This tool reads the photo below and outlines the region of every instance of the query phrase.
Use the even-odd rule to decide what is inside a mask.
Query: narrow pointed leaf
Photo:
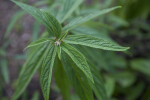
[[[90,68],[93,76],[94,82],[93,84],[89,79],[87,83],[86,81],[86,84],[89,84],[95,94],[98,99],[99,100],[108,100],[108,99],[104,85],[104,83],[97,68],[94,66],[90,64]],[[84,73],[83,75],[82,72],[78,70],[75,66],[73,69],[80,75],[80,78],[81,76],[83,80],[83,78],[87,78]],[[61,59],[63,64],[64,63],[65,63],[65,60],[63,59],[68,59],[66,57],[68,56],[64,54],[63,53],[62,51],[62,59]],[[66,66],[69,66],[70,69],[70,66],[73,66],[68,64],[70,63],[68,62],[72,62],[70,61],[66,61],[67,64],[63,66],[65,67],[63,68],[67,68],[65,69],[69,68]],[[70,73],[69,72],[72,74],[72,72],[69,71],[66,73]],[[67,75],[70,76],[71,76],[71,75]],[[73,79],[72,77],[71,79]]]
[[[78,66],[80,70],[81,69],[87,77],[88,78],[93,82],[93,78],[89,67],[87,62],[84,56],[77,50],[71,46],[65,43],[62,43],[62,50],[64,50],[70,57],[75,63],[77,66],[77,68]]]
[[[60,60],[59,60],[57,56],[57,59],[55,63],[54,70],[55,81],[57,86],[58,86],[62,95],[64,99],[65,100],[70,100],[70,94],[71,96],[70,89],[70,83],[67,76],[65,71],[62,65]]]
[[[130,63],[131,68],[140,72],[146,75],[150,76],[150,59],[133,59],[135,60],[131,60]]]
[[[68,33],[68,29],[66,32],[61,35],[60,40],[60,41],[66,37]]]
[[[5,38],[8,36],[15,25],[15,24],[17,21],[19,19],[26,14],[25,13],[24,11],[19,11],[14,14],[9,22],[9,26],[8,24],[7,29],[5,34]]]
[[[123,47],[116,44],[110,42],[106,40],[101,39],[103,38],[98,38],[87,35],[68,35],[67,39],[66,37],[64,41],[64,42],[72,44],[77,44],[87,46],[94,48],[102,49],[105,50],[120,51],[124,51],[130,48],[128,47]]]
[[[110,34],[106,34],[108,33],[104,30],[103,32],[101,29],[101,31],[97,29],[88,27],[84,27],[80,26],[78,27],[77,27],[72,30],[71,29],[71,34],[72,32],[75,36],[77,34],[78,35],[82,34],[85,35],[89,35],[94,37],[101,38],[105,40],[110,41],[112,43],[118,44],[113,40],[112,40],[110,36],[108,35]]]
[[[114,92],[115,86],[115,79],[109,76],[105,76],[105,84],[106,92],[108,97],[111,98]]]
[[[40,25],[36,20],[33,25],[32,34],[32,42],[36,41],[38,39],[40,32]]]
[[[70,18],[70,16],[75,10],[76,9],[77,9],[79,5],[84,1],[82,0],[63,0],[63,4],[57,16],[57,20],[58,19],[60,23],[63,23],[69,16]]]
[[[58,58],[61,59],[61,47],[59,45],[57,50]]]
[[[14,94],[12,98],[12,100],[17,100],[17,99],[22,93],[27,86],[30,81],[32,77],[36,71],[42,64],[42,60],[43,58],[47,53],[46,47],[50,44],[48,43],[44,45],[39,47],[33,51],[35,52],[32,53],[32,55],[30,55],[28,59],[24,65],[22,70],[21,71],[18,82],[18,85]]]
[[[31,99],[32,100],[39,100],[40,95],[39,91],[35,91]]]
[[[47,42],[51,41],[51,40],[47,38],[44,38],[40,39],[29,44],[25,49],[36,46],[40,45]]]
[[[8,68],[7,62],[8,63],[6,59],[1,59],[0,63],[0,67],[1,73],[3,77],[5,82],[8,84],[10,81],[9,73]]]
[[[80,27],[77,27],[70,31],[75,35],[77,34],[78,35],[79,34],[90,35],[94,37],[101,38],[111,41],[114,41],[111,39],[110,38],[108,35],[109,34],[104,33],[106,32],[100,31],[94,28],[86,27],[78,26]]]
[[[15,0],[10,0],[16,4],[20,7],[31,15],[37,20],[41,22],[42,22],[43,25],[44,23],[42,19],[42,12],[36,8],[35,8],[31,6],[20,2]]]
[[[41,9],[41,11],[43,15],[44,22],[45,22],[48,29],[50,33],[54,33],[56,37],[59,37],[61,34],[61,26],[55,17],[49,13],[44,10]]]
[[[85,47],[81,46],[74,46],[78,48],[78,50],[80,50],[85,56],[86,54],[86,58],[88,58],[88,61],[90,66],[89,66],[91,70],[94,81],[94,85],[90,80],[89,83],[89,84],[96,96],[98,100],[108,100],[108,99],[104,85],[103,79],[101,78],[98,68],[97,69],[95,65],[94,67],[95,63],[97,65],[95,61],[96,59],[97,61],[102,60],[98,57],[95,56],[97,56],[98,56],[100,55],[95,52],[95,49]],[[90,52],[86,52],[89,50],[92,50]],[[94,57],[95,57],[96,57],[95,59]],[[84,48],[86,49],[83,49]],[[90,56],[91,55],[93,56]]]
[[[52,75],[52,71],[54,64],[55,59],[57,51],[57,48],[55,47],[56,46],[51,44],[48,48],[48,53],[44,59],[43,62],[41,71],[40,80],[42,90],[44,97],[45,100],[49,100],[50,90],[51,79]]]
[[[68,55],[63,51],[62,53],[62,57],[61,60],[62,58],[62,63],[65,71],[68,77],[68,78],[72,85],[75,91],[80,98],[80,100],[93,100],[93,95],[92,90],[89,85],[87,79],[87,78],[83,72],[76,66]],[[81,74],[80,74],[81,72],[83,73]]]
[[[73,20],[67,25],[63,28],[63,31],[70,30],[78,26],[79,25],[84,23],[94,18],[99,16],[110,12],[118,8],[120,8],[120,6],[115,6],[117,7],[114,7],[106,9],[100,11],[96,11],[90,14],[83,17],[80,17],[76,18]]]
[[[96,84],[91,83],[90,85],[92,88],[95,94],[98,99],[99,100],[108,100],[108,95],[107,97],[105,86],[104,88],[104,83],[97,68],[94,66],[90,66],[91,71],[94,79],[94,83]]]
[[[57,37],[59,37],[59,36],[61,32],[61,27],[59,23],[54,16],[49,13],[47,13],[47,12],[43,10],[41,11],[38,9],[29,5],[19,2],[15,0],[12,0],[12,2],[14,2],[16,4],[31,15],[37,20],[43,24],[47,29],[49,33],[49,34],[53,34]]]
[[[21,16],[22,18],[26,13],[24,11],[20,10],[21,11],[17,11],[12,17],[10,21],[5,34],[5,38],[8,36],[15,25],[15,24],[20,18],[21,20]],[[33,5],[38,6],[39,6],[46,3],[46,1],[40,1],[42,2],[38,2]]]

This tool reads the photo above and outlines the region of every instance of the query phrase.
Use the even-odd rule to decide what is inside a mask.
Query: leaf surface
[[[56,46],[51,44],[47,49],[48,49],[48,52],[43,61],[41,72],[40,77],[40,81],[42,90],[44,97],[45,100],[49,100],[50,91],[50,87],[52,74],[52,70],[54,65],[55,57],[56,57],[57,49],[58,48],[54,47]]]
[[[80,6],[79,5],[84,1],[82,0],[63,0],[63,3],[61,8],[57,16],[57,19],[61,22],[59,23],[63,23],[69,16],[70,18],[70,16],[75,10],[76,9]]]
[[[106,34],[108,33],[102,30],[98,30],[94,28],[88,27],[84,27],[81,26],[77,27],[70,31],[75,35],[78,34],[76,35],[80,34],[79,35],[81,34],[88,35],[99,38],[102,38],[111,42],[111,43],[115,43],[114,40],[112,40],[108,34]],[[100,27],[101,26],[95,25],[96,26]],[[87,24],[87,23],[86,22],[86,24]]]
[[[57,86],[58,86],[62,95],[64,99],[65,100],[70,100],[70,83],[67,76],[65,71],[63,67],[61,62],[57,56],[57,59],[55,63],[54,70],[55,81]]]
[[[66,37],[64,41],[64,42],[72,44],[77,44],[87,46],[94,48],[102,49],[105,50],[120,51],[124,51],[130,48],[128,47],[123,47],[116,44],[110,42],[106,40],[101,39],[103,38],[98,38],[87,35],[68,35],[67,39]]]
[[[5,82],[8,84],[10,81],[9,73],[8,68],[8,64],[7,66],[8,63],[6,59],[1,59],[0,63],[0,67],[1,73],[3,77]]]
[[[47,11],[41,10],[41,11],[38,9],[29,5],[23,3],[13,0],[11,1],[14,2],[16,4],[31,15],[37,20],[43,24],[48,30],[49,34],[53,34],[57,37],[59,37],[59,36],[61,33],[61,27],[59,23],[54,16],[49,13],[45,12]]]
[[[39,36],[40,32],[40,25],[36,20],[33,25],[32,34],[32,42],[37,40]]]
[[[19,84],[17,87],[15,92],[12,98],[12,100],[17,100],[17,99],[22,93],[27,86],[30,81],[32,77],[36,71],[42,64],[42,60],[43,58],[47,53],[46,47],[48,46],[48,43],[42,46],[40,46],[36,49],[34,51],[31,56],[30,54],[29,57],[23,67],[19,76],[18,84]]]
[[[130,63],[131,68],[145,74],[149,76],[150,76],[150,59],[134,59],[136,60],[131,60]]]
[[[91,65],[90,68],[92,72],[94,80],[94,83],[96,84],[91,83],[90,85],[93,90],[95,94],[98,99],[99,100],[108,100],[108,99],[104,85],[104,83],[97,68],[96,67]]]
[[[112,95],[113,95],[115,87],[115,81],[112,77],[108,76],[106,76],[105,81],[106,79],[105,84],[105,86],[107,94],[107,95],[110,99]]]
[[[62,45],[62,50],[64,50],[70,57],[75,63],[77,66],[77,68],[78,66],[80,70],[81,69],[87,77],[88,78],[93,82],[93,78],[89,67],[87,62],[84,56],[77,50],[71,46],[63,42]]]
[[[26,14],[25,13],[24,11],[19,11],[17,12],[12,16],[11,20],[10,20],[8,25],[7,28],[5,35],[5,38],[8,36],[15,25],[15,24],[17,21],[19,19]]]
[[[47,38],[43,38],[41,39],[40,39],[29,44],[26,48],[26,49],[32,47],[40,45],[47,42],[50,42],[51,40]]]
[[[68,77],[68,78],[72,85],[75,91],[78,95],[80,98],[80,100],[93,100],[93,95],[92,90],[89,85],[87,79],[86,75],[80,70],[67,54],[63,51],[62,52],[62,56],[61,60],[62,58],[62,63],[65,71]],[[83,73],[81,74],[80,74],[81,72]]]
[[[31,15],[37,20],[41,22],[42,22],[43,25],[44,23],[42,19],[42,12],[36,8],[35,8],[31,6],[20,2],[15,0],[10,0],[16,4],[20,7]]]
[[[73,20],[63,28],[63,31],[70,30],[78,26],[79,25],[84,23],[96,17],[110,12],[118,8],[120,8],[120,6],[115,6],[117,7],[114,7],[106,9],[100,11],[96,11],[83,17],[78,17]]]
[[[42,15],[43,13],[43,18],[48,30],[49,30],[50,33],[54,33],[56,37],[59,37],[61,34],[61,26],[55,17],[49,13],[44,10],[41,9]]]

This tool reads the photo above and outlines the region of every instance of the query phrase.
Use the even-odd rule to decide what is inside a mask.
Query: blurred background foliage
[[[85,2],[78,8],[70,19],[70,20],[78,15],[82,16],[90,13],[94,11],[110,7],[117,5],[121,5],[123,8],[116,10],[111,13],[99,17],[95,20],[90,21],[72,30],[72,34],[87,34],[98,37],[102,37],[116,43],[116,42],[122,45],[131,47],[129,51],[125,52],[118,52],[106,51],[80,46],[76,47],[87,57],[88,62],[92,65],[95,65],[99,70],[104,81],[108,97],[112,100],[150,100],[150,5],[150,0],[85,0]],[[0,100],[10,100],[11,97],[16,86],[18,73],[19,73],[23,63],[26,59],[26,55],[24,51],[25,46],[30,42],[36,40],[45,29],[38,22],[34,20],[28,15],[13,4],[8,0],[0,0],[0,18],[1,23],[0,32]],[[35,75],[27,89],[20,98],[20,100],[42,100],[40,87],[38,77],[39,76]],[[57,8],[61,6],[62,2],[61,0],[25,0],[19,0],[32,5],[39,8],[45,8],[55,16],[58,9]],[[52,100],[62,100],[62,96],[60,94],[60,90],[53,80],[51,90],[52,90],[50,98]],[[77,95],[72,92],[71,95],[71,100],[80,100]],[[13,7],[4,10],[2,5]],[[10,9],[12,12],[9,18],[3,18],[8,15]],[[8,24],[2,24],[6,22]]]

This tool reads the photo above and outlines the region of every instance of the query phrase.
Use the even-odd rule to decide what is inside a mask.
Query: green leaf
[[[93,94],[91,89],[88,83],[88,79],[84,73],[83,74],[82,70],[80,70],[67,54],[63,51],[62,52],[62,56],[61,60],[62,58],[62,63],[65,71],[68,77],[68,78],[72,85],[75,91],[78,95],[80,98],[80,100],[93,100]]]
[[[79,45],[75,45],[78,49],[79,50],[84,54],[90,64],[92,64],[96,66],[99,66],[99,68],[103,69],[110,72],[113,72],[117,69],[115,68],[119,68],[123,69],[127,67],[126,62],[126,61],[123,57],[118,55],[114,52],[113,51],[109,51],[98,49],[93,48],[85,46]]]
[[[77,27],[70,31],[75,35],[78,34],[76,35],[80,34],[79,35],[81,34],[88,35],[94,36],[92,37],[102,38],[109,41],[113,43],[115,43],[110,37],[107,33],[106,31],[100,30],[94,28],[88,27],[90,26],[86,27],[81,26]],[[94,26],[101,27],[97,25],[96,25]],[[99,22],[98,21],[98,23],[99,23]],[[87,26],[87,23],[86,24]],[[90,23],[90,25],[91,25],[91,24]]]
[[[39,100],[39,95],[40,97],[39,91],[35,91],[31,99],[32,100]]]
[[[81,46],[78,48],[78,46],[74,46],[77,47],[79,50],[84,50],[81,52],[85,55],[87,55],[86,58],[88,58],[88,62],[90,62],[90,67],[93,77],[94,81],[94,85],[93,83],[90,83],[90,85],[93,90],[93,91],[98,99],[99,100],[108,100],[108,99],[104,85],[104,83],[100,75],[99,70],[94,66],[101,66],[102,60],[101,63],[100,60],[102,59],[99,57],[104,55],[100,55],[97,53],[102,52],[100,50],[86,47],[86,48],[84,47],[86,46]],[[99,63],[100,61],[100,63],[100,65],[97,65],[97,61]],[[85,49],[80,48],[83,47],[85,48]],[[88,51],[89,50],[91,51]]]
[[[53,40],[51,40],[47,38],[43,38],[41,39],[40,39],[29,44],[25,49],[36,46],[40,45],[44,43],[52,41]]]
[[[64,39],[67,35],[68,33],[68,29],[66,32],[61,35],[60,40],[60,41]]]
[[[137,74],[133,72],[127,71],[121,71],[123,72],[119,72],[111,74],[111,75],[115,80],[116,81],[123,87],[126,88],[132,86],[135,82],[137,78]]]
[[[59,45],[57,50],[58,58],[61,59],[61,47]]]
[[[127,95],[126,100],[137,100],[139,98],[140,94],[142,94],[144,90],[145,92],[145,84],[142,80],[142,82],[139,81],[138,83],[133,86],[131,87],[133,88],[129,88],[127,92]],[[147,99],[141,99],[144,100],[149,100]]]
[[[66,37],[64,41],[64,42],[72,44],[77,44],[87,46],[94,48],[102,49],[106,50],[119,51],[124,51],[130,48],[128,47],[123,47],[116,44],[110,42],[106,40],[101,39],[103,38],[98,38],[87,35],[68,35],[67,39]]]
[[[1,73],[4,79],[4,81],[8,84],[10,81],[8,69],[7,60],[3,59],[1,59],[0,63],[0,67]]]
[[[12,17],[10,21],[9,22],[9,26],[8,24],[7,29],[5,34],[5,38],[8,36],[15,25],[15,24],[17,21],[19,19],[26,14],[25,13],[24,11],[17,11]]]
[[[48,30],[49,34],[53,34],[57,37],[59,37],[59,36],[61,33],[61,27],[59,23],[54,16],[53,16],[49,13],[45,12],[47,11],[41,10],[41,11],[38,9],[23,3],[13,0],[11,1],[15,3],[22,8],[24,10],[34,17],[34,18],[40,22],[44,25],[45,25],[45,26]]]
[[[37,40],[40,32],[40,24],[36,21],[35,21],[33,26],[32,35],[32,42]]]
[[[47,1],[37,1],[39,2],[35,2],[34,6],[35,5],[36,6],[40,6],[45,5],[49,2]]]
[[[46,49],[49,44],[48,42],[47,44],[37,47],[39,48],[34,49],[33,53],[29,53],[33,55],[29,55],[29,56],[26,62],[23,67],[19,76],[18,85],[14,94],[12,98],[12,100],[16,100],[22,93],[27,86],[31,79],[34,74],[38,68],[42,65],[42,61],[44,56],[47,55],[47,51],[48,53],[47,49]]]
[[[41,9],[41,11],[43,14],[43,18],[50,33],[54,33],[56,37],[59,37],[61,34],[61,30],[62,32],[61,27],[61,26],[55,17],[49,13],[44,10]]]
[[[51,79],[52,75],[52,71],[54,64],[55,59],[57,51],[57,47],[56,49],[55,45],[51,44],[48,48],[48,52],[43,61],[41,72],[40,77],[40,81],[43,94],[45,100],[49,100],[50,90]]]
[[[131,60],[130,63],[132,69],[133,67],[133,69],[143,73],[149,76],[150,76],[150,59],[134,59],[136,60]]]
[[[108,19],[109,23],[113,23],[111,24],[110,25],[115,28],[120,27],[129,27],[130,23],[129,25],[129,22],[122,18],[117,16],[111,15],[107,17],[109,18]]]
[[[115,81],[112,77],[108,76],[106,76],[105,80],[106,78],[106,81],[105,86],[108,97],[111,98],[112,94],[114,93],[115,85]]]
[[[60,23],[63,23],[67,18],[71,16],[71,15],[75,10],[76,9],[80,6],[79,5],[84,1],[82,0],[63,0],[63,2],[62,7],[61,7],[59,12],[57,16],[57,20],[58,19]]]
[[[80,99],[77,94],[73,94],[72,93],[71,98],[70,100],[80,100]]]
[[[12,16],[8,26],[5,34],[5,38],[9,35],[12,29],[15,25],[15,24],[17,21],[18,20],[26,14],[24,11],[20,10],[21,11],[18,11]],[[41,1],[39,2],[38,2],[33,5],[38,6],[39,6],[48,2],[44,1]],[[33,33],[36,31],[37,32],[35,29]],[[37,30],[39,30],[38,28]],[[36,25],[36,27],[37,27],[37,26]]]
[[[83,17],[80,17],[76,18],[73,20],[67,25],[63,28],[63,31],[70,30],[78,26],[79,25],[84,23],[96,17],[110,12],[118,8],[122,8],[119,6],[115,6],[117,7],[114,7],[106,9],[100,11],[96,11],[90,14]]]
[[[86,60],[84,56],[77,50],[71,46],[63,42],[61,48],[62,46],[62,50],[64,50],[70,57],[75,63],[77,66],[77,68],[78,66],[80,70],[81,69],[87,77],[88,78],[93,82],[94,82],[93,79],[90,69]]]
[[[37,20],[41,22],[42,22],[43,25],[44,23],[42,16],[42,12],[36,8],[33,7],[28,5],[15,0],[10,0],[19,6],[20,7],[31,15]]]
[[[90,64],[90,69],[91,69],[94,80],[94,84],[92,83],[90,83],[90,85],[93,90],[95,94],[98,99],[99,100],[108,100],[108,95],[107,97],[106,91],[103,80],[100,75],[99,71],[95,66],[91,65]]]
[[[93,28],[87,27],[78,26],[80,27],[77,27],[71,30],[71,32],[73,32],[75,34],[81,34],[90,35],[96,37],[101,37],[105,38],[106,35],[108,35]]]
[[[79,51],[80,49],[80,51],[86,58],[88,62],[88,63],[92,64],[96,66],[100,66],[100,68],[103,64],[103,59],[101,62],[101,57],[99,57],[104,55],[101,55],[101,52],[102,50],[92,48],[84,46],[79,45],[75,45],[75,46]],[[94,53],[93,54],[93,52],[94,52]]]
[[[60,90],[61,93],[64,99],[65,100],[70,100],[70,83],[67,76],[65,71],[62,65],[60,60],[59,60],[57,56],[57,59],[55,63],[54,70],[55,81]]]

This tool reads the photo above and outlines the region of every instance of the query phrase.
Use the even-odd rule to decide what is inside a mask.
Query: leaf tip
[[[125,47],[126,49],[124,50],[129,50],[131,48],[129,47]]]
[[[122,8],[122,6],[118,6],[117,8]]]
[[[26,46],[28,47],[25,47],[23,51],[25,51],[30,47]]]

